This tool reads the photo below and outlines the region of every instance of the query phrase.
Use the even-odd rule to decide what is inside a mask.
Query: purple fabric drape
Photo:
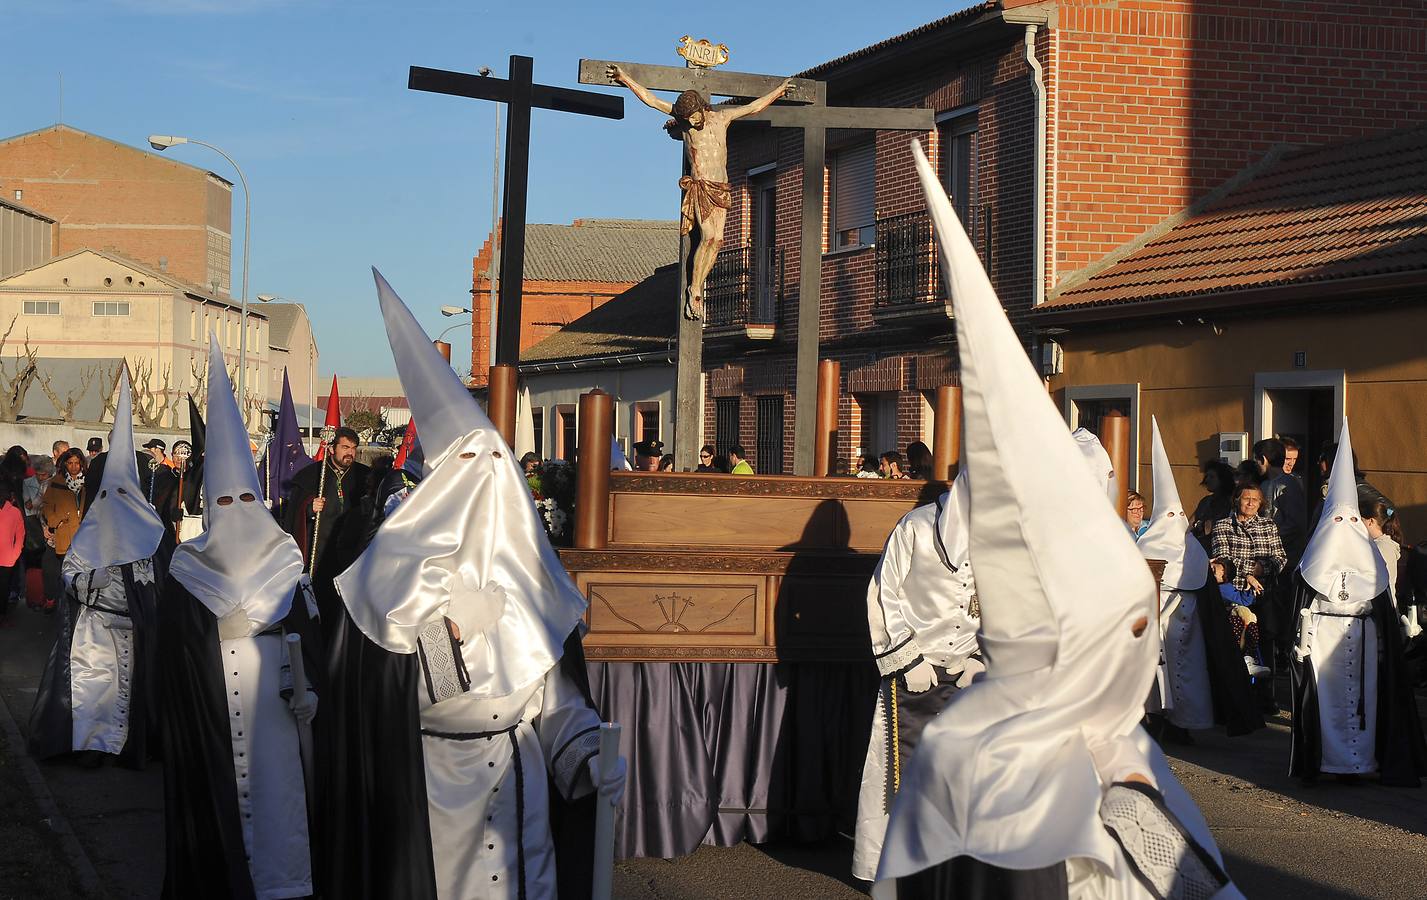
[[[290,481],[295,474],[312,462],[304,448],[286,370],[284,370],[282,396],[274,434],[267,453],[264,490],[275,511],[290,497],[291,491]]]
[[[690,853],[702,843],[722,846],[779,839],[817,841],[852,827],[878,683],[875,667],[850,664],[590,663],[592,694],[603,717],[624,725],[621,748],[629,763],[630,779],[623,814],[617,828],[617,854],[621,857],[673,857]]]

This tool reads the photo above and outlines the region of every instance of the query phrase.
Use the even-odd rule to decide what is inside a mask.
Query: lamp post
[[[230,156],[215,145],[199,140],[180,136],[155,134],[149,136],[148,141],[153,149],[160,152],[181,144],[195,144],[209,148],[224,158],[236,171],[243,187],[245,199],[243,266],[241,305],[242,320],[240,334],[238,385],[238,398],[241,408],[246,409],[247,402],[246,385],[246,363],[247,337],[249,327],[248,314],[248,291],[250,232],[250,190],[242,170]],[[246,428],[247,416],[245,412],[244,421]]]

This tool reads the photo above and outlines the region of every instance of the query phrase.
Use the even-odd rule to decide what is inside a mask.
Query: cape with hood
[[[218,343],[212,339],[209,357],[209,413],[204,470],[205,532],[174,550],[160,623],[166,838],[165,897],[288,898],[317,893],[310,853],[315,823],[310,820],[298,745],[298,728],[287,697],[292,692],[284,634],[300,634],[310,688],[320,687],[322,652],[300,585],[302,561],[296,547],[263,506],[257,472]]]
[[[142,497],[137,466],[123,462],[133,460],[132,403],[127,373],[122,373],[110,446],[113,461],[94,480],[93,503],[72,541],[61,572],[66,586],[58,635],[42,675],[30,719],[28,746],[32,756],[42,759],[73,751],[97,751],[117,755],[122,766],[142,768],[157,741],[156,661],[158,592],[170,550],[160,518]]]
[[[1203,729],[1219,724],[1232,736],[1247,734],[1264,726],[1262,715],[1256,704],[1247,670],[1230,628],[1227,614],[1209,570],[1209,559],[1198,539],[1192,537],[1157,421],[1152,417],[1152,447],[1153,511],[1146,531],[1136,542],[1144,558],[1166,561],[1162,577],[1160,626],[1165,663],[1162,673],[1169,696],[1163,713],[1171,723],[1182,728]]]
[[[1383,784],[1416,787],[1427,772],[1427,755],[1417,705],[1404,660],[1402,626],[1391,597],[1391,577],[1360,516],[1359,491],[1353,471],[1351,438],[1345,417],[1320,519],[1293,578],[1297,642],[1291,653],[1293,704],[1290,775],[1310,779],[1321,773],[1353,775],[1377,772]]]
[[[592,808],[585,770],[597,747],[598,720],[589,697],[578,635],[586,603],[565,572],[539,524],[518,462],[388,284],[376,274],[378,294],[396,362],[427,454],[422,479],[387,480],[391,494],[366,506],[380,523],[363,551],[342,538],[371,532],[348,516],[338,546],[320,562],[315,586],[323,609],[339,604],[344,614],[331,633],[329,701],[318,743],[328,751],[324,814],[339,825],[323,858],[333,894],[345,897],[546,896],[577,897],[589,890]]]
[[[1221,859],[1202,817],[1139,724],[1159,657],[1156,586],[1142,557],[1050,401],[918,141],[911,146],[941,252],[942,269],[954,307],[963,392],[965,463],[970,493],[969,557],[975,572],[981,617],[978,638],[987,668],[927,728],[896,794],[873,895],[887,898],[930,878],[928,896],[1041,898],[1075,896],[1151,897],[1134,834],[1156,834],[1177,848],[1158,875],[1194,877],[1220,897],[1240,896],[1223,874]],[[1111,828],[1124,795],[1145,801],[1138,808],[1159,823],[1153,829]],[[1126,787],[1133,777],[1149,777],[1153,787]]]

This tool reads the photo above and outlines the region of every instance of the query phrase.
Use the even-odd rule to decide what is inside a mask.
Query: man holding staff
[[[324,434],[324,446],[329,447],[323,459],[300,470],[292,479],[292,496],[287,505],[284,528],[297,542],[309,571],[313,567],[315,558],[321,557],[338,528],[338,523],[347,512],[357,506],[367,481],[370,468],[355,459],[360,440],[356,432],[349,428],[339,426],[329,439]]]

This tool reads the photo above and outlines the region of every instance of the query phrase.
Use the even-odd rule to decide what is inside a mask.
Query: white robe
[[[1201,610],[1197,608],[1198,596],[1194,591],[1166,590],[1160,621],[1165,666],[1162,673],[1169,698],[1163,713],[1173,725],[1187,729],[1208,729],[1214,726],[1213,706],[1202,626],[1197,617],[1204,614],[1216,614],[1216,610]]]
[[[520,897],[521,859],[524,863],[525,897],[531,900],[556,897],[555,859],[548,813],[547,768],[564,798],[573,800],[594,790],[586,764],[598,751],[600,719],[577,686],[557,664],[542,680],[517,693],[499,698],[483,698],[470,693],[463,660],[458,658],[441,618],[421,629],[419,656],[424,676],[418,689],[432,844],[438,892],[442,900],[493,900]]]
[[[977,651],[978,618],[970,614],[976,591],[969,561],[965,560],[953,571],[940,540],[938,517],[949,513],[938,504],[927,504],[906,515],[893,530],[869,586],[867,598],[870,637],[875,660],[884,679],[906,669],[920,657],[955,675],[963,670],[967,658]],[[870,882],[875,876],[888,821],[886,787],[889,769],[885,694],[879,694],[860,788],[853,861],[853,876]]]
[[[98,589],[91,588],[92,571],[75,574],[72,586],[79,601],[70,649],[70,683],[73,750],[94,750],[117,755],[124,749],[129,733],[129,713],[134,664],[134,633],[121,566],[111,566],[109,583]],[[143,584],[153,584],[152,561],[144,560],[132,564],[134,581]]]
[[[1334,601],[1319,593],[1308,608],[1309,614],[1300,627],[1307,628],[1307,635],[1299,642],[1309,647],[1309,675],[1313,680],[1318,703],[1321,762],[1319,769],[1323,773],[1366,774],[1377,770],[1376,752],[1378,676],[1381,652],[1376,622],[1371,617],[1371,601]]]
[[[295,718],[281,692],[289,683],[286,645],[279,631],[220,640],[219,655],[223,668],[239,815],[249,867],[257,900],[303,897],[313,893],[305,788]]]

